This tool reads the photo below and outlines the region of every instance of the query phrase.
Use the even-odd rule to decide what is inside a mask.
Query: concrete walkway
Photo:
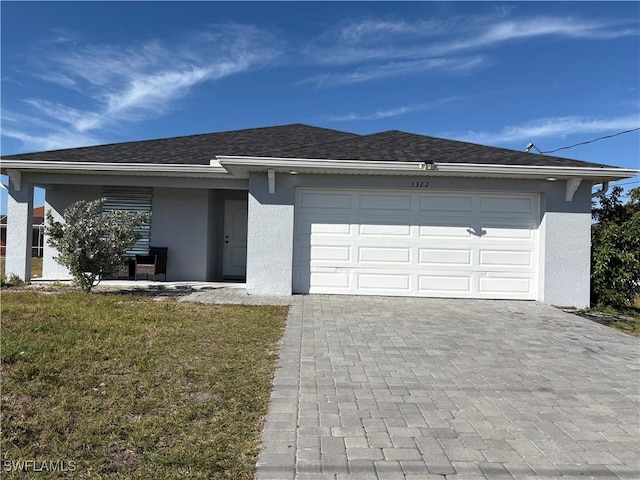
[[[331,296],[290,296],[291,306],[257,467],[257,479],[438,479],[470,480],[475,479],[640,479],[640,340],[548,306],[529,302]]]

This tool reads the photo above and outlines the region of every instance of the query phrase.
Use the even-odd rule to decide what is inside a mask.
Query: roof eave
[[[503,178],[553,179],[582,178],[597,182],[620,180],[635,177],[640,171],[615,167],[583,167],[450,163],[381,161],[341,160],[234,156],[218,156],[207,165],[179,164],[71,162],[3,160],[1,166],[2,173],[12,170],[30,172],[113,175],[160,176],[215,178],[248,178],[251,172],[265,172],[269,170],[287,173],[339,174],[364,175],[416,175]]]
[[[9,160],[2,160],[1,169],[3,174],[10,170],[16,170],[26,172],[61,173],[82,174],[115,175],[169,176],[186,177],[209,177],[214,178],[231,176],[226,169],[218,165],[166,164],[136,163],[67,162],[31,161]]]
[[[252,172],[264,172],[272,169],[277,172],[384,175],[418,175],[472,177],[505,178],[551,179],[583,178],[598,182],[618,180],[635,177],[640,171],[615,167],[582,167],[482,164],[380,161],[340,160],[265,157],[219,156],[212,163],[219,164],[236,176],[246,178]]]
[[[638,174],[640,170],[636,170],[617,167],[559,166],[515,165],[480,164],[446,163],[437,163],[437,171],[447,175],[499,177],[508,178],[564,179],[573,178],[589,179],[596,182],[620,180],[633,177]]]

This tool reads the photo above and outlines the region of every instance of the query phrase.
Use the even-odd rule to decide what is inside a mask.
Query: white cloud
[[[102,143],[99,139],[91,136],[69,132],[57,132],[47,133],[40,135],[32,135],[24,132],[11,129],[3,128],[2,135],[7,137],[16,139],[21,141],[27,151],[53,150],[83,146],[95,145]]]
[[[483,59],[480,55],[475,57],[455,58],[429,58],[409,61],[397,62],[392,62],[384,64],[362,67],[350,72],[336,73],[323,73],[303,80],[304,83],[313,83],[318,87],[332,87],[342,85],[354,84],[382,78],[386,78],[410,74],[431,70],[452,71],[468,71],[478,67],[483,64]]]
[[[67,125],[80,132],[82,132],[93,129],[100,123],[100,115],[94,112],[84,111],[78,110],[61,104],[35,99],[28,99],[24,102],[35,108],[41,113],[50,118]]]
[[[68,32],[69,41],[55,42],[43,51],[31,72],[35,77],[68,89],[77,95],[73,100],[75,104],[88,105],[83,109],[41,98],[31,98],[23,101],[40,114],[40,119],[31,119],[26,115],[14,116],[14,128],[5,136],[21,140],[25,145],[61,148],[60,145],[75,146],[72,141],[93,142],[97,139],[87,133],[128,122],[162,114],[174,106],[175,101],[188,95],[200,84],[220,79],[266,66],[278,56],[279,48],[271,34],[249,25],[226,24],[211,26],[208,31],[194,32],[180,42],[170,45],[160,40],[154,40],[127,46],[105,45],[75,45],[73,36]],[[42,128],[42,117],[50,124],[51,128]]]
[[[331,116],[327,118],[328,121],[341,122],[351,121],[374,120],[404,115],[410,113],[432,109],[444,104],[460,100],[466,97],[449,97],[433,101],[419,103],[383,110],[378,110],[372,113],[362,114],[351,112],[345,115],[341,115]]]
[[[404,20],[389,20],[367,19],[344,25],[339,28],[339,37],[344,41],[352,43],[367,41],[383,42],[388,37],[397,35],[422,37],[431,36],[445,32],[451,26],[451,22],[447,22],[440,20],[418,20],[409,22]]]
[[[486,27],[480,32],[465,39],[455,40],[439,44],[431,47],[443,53],[461,50],[476,49],[519,39],[530,39],[538,37],[551,36],[592,39],[610,39],[623,36],[638,35],[637,30],[622,28],[618,25],[610,23],[564,17],[537,17],[530,19],[507,20]]]
[[[511,41],[544,37],[558,37],[603,40],[639,34],[637,27],[629,27],[622,21],[595,20],[557,16],[539,16],[531,18],[509,18],[509,12],[500,12],[490,16],[461,16],[443,20],[364,20],[352,22],[330,30],[310,44],[303,50],[309,59],[320,65],[350,65],[370,62],[433,57],[466,50],[478,50]]]
[[[185,96],[193,86],[213,77],[211,69],[198,68],[190,71],[170,71],[131,79],[129,84],[124,90],[105,95],[107,107],[105,111],[107,117],[114,117],[131,110],[140,109],[162,112],[168,101]]]
[[[636,114],[607,118],[596,118],[577,116],[569,116],[541,119],[521,125],[515,125],[504,127],[498,132],[481,132],[469,131],[462,134],[448,133],[444,136],[460,140],[483,144],[496,144],[501,145],[519,142],[524,143],[535,139],[552,137],[565,139],[567,135],[582,134],[603,134],[635,128],[640,126],[640,117]]]

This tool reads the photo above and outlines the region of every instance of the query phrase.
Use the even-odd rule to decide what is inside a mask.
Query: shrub
[[[149,219],[145,213],[109,212],[101,212],[105,199],[94,201],[79,201],[69,206],[63,213],[64,223],[56,222],[51,213],[47,211],[47,222],[46,231],[49,236],[48,244],[58,250],[59,254],[54,260],[69,269],[74,281],[87,294],[105,276],[112,275],[123,266],[126,260],[126,253],[137,241],[141,236],[135,231]]]
[[[597,223],[592,226],[592,265],[591,286],[593,303],[601,307],[623,308],[633,306],[636,298],[640,292],[640,188],[635,188],[630,191],[630,200],[624,205],[620,199],[622,187],[614,187],[609,195],[600,198],[600,207],[593,210],[593,216]]]

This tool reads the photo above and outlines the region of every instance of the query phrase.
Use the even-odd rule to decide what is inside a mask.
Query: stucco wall
[[[215,248],[210,248],[208,243],[213,231],[209,228],[210,210],[209,190],[199,189],[187,189],[153,188],[152,204],[151,243],[154,246],[165,246],[169,248],[167,281],[181,281],[185,280],[204,281],[212,278],[207,275],[208,256]],[[47,188],[45,210],[51,210],[57,220],[61,220],[64,209],[74,202],[80,200],[92,200],[101,198],[103,186],[59,185],[54,188]],[[67,270],[52,259],[56,252],[51,247],[45,246],[43,263],[43,278],[50,280],[65,280],[71,278]]]
[[[213,280],[218,267],[220,248],[215,236],[218,223],[218,191],[230,196],[246,196],[249,180],[218,178],[184,178],[54,173],[23,173],[23,192],[17,192],[18,202],[8,208],[16,218],[8,229],[8,235],[14,235],[14,240],[22,237],[25,231],[22,225],[31,221],[25,216],[32,208],[25,203],[32,198],[26,193],[35,183],[46,189],[46,210],[51,209],[57,219],[61,219],[62,212],[72,203],[79,200],[93,200],[101,197],[104,185],[154,187],[154,215],[152,221],[152,245],[170,247],[167,280]],[[43,265],[43,278],[53,280],[70,279],[68,271],[53,260],[55,253],[50,247],[45,246]],[[30,256],[26,259],[16,255],[7,255],[7,264],[14,270],[25,271],[25,264],[30,262]],[[20,240],[30,255],[31,247],[30,236],[28,241]]]
[[[154,188],[152,200],[151,245],[159,247],[168,247],[167,281],[207,281],[207,272],[210,236],[211,232],[208,227],[210,203],[208,190],[196,189],[184,189]]]
[[[503,179],[490,179],[412,176],[293,175],[276,173],[275,194],[268,194],[267,174],[251,174],[249,186],[249,214],[247,286],[249,294],[290,294],[292,282],[293,236],[295,187],[410,189],[413,180],[429,180],[429,191],[442,191],[462,190],[536,193],[540,195],[539,264],[539,283],[538,296],[541,301],[557,305],[582,307],[589,305],[590,263],[590,183],[583,182],[570,203],[565,200],[565,181],[558,181]]]
[[[540,231],[541,259],[542,263],[540,271],[541,284],[540,301],[554,305],[584,308],[590,306],[590,263],[591,241],[591,184],[583,183],[575,194],[572,202],[566,202],[564,187],[550,191],[543,199],[544,211]],[[560,188],[565,182],[558,182]]]
[[[80,200],[96,200],[102,197],[102,187],[77,185],[71,186],[65,185],[61,185],[53,188],[48,188],[46,192],[45,203],[45,212],[51,211],[55,220],[59,221],[63,221],[62,214],[71,204]],[[71,277],[67,268],[57,263],[53,257],[58,254],[56,250],[48,245],[48,236],[45,228],[45,244],[43,256],[43,279],[50,280],[69,280]]]
[[[266,173],[254,173],[249,180],[184,179],[55,174],[51,175],[37,174],[23,175],[23,189],[30,189],[33,184],[58,183],[54,188],[47,188],[47,210],[52,209],[58,215],[75,200],[100,198],[103,184],[153,186],[152,245],[169,247],[168,280],[212,280],[212,272],[219,272],[220,242],[216,241],[216,233],[221,227],[221,204],[224,197],[210,190],[216,188],[235,190],[250,187],[247,256],[247,289],[251,294],[290,294],[292,284],[293,238],[295,187],[410,189],[413,180],[429,180],[429,190],[465,190],[539,193],[541,197],[539,279],[539,300],[556,305],[584,307],[589,304],[590,232],[590,183],[583,182],[570,203],[565,200],[565,182],[432,177],[421,174],[415,177],[409,176],[299,175],[276,174],[276,193],[269,194]],[[8,229],[8,246],[17,245],[30,253],[30,244],[24,232],[31,229],[19,227],[26,221],[31,210],[30,197],[26,192],[13,192],[10,187],[9,220],[15,224]],[[68,272],[52,260],[54,252],[46,246],[43,273],[46,279],[68,279]],[[7,257],[7,272],[24,270],[25,258]]]
[[[294,177],[290,175],[279,175],[276,179],[276,192],[272,194],[268,193],[267,174],[255,173],[250,175],[248,205],[247,264],[247,293],[259,295],[291,295],[292,287],[293,240],[295,187]]]

